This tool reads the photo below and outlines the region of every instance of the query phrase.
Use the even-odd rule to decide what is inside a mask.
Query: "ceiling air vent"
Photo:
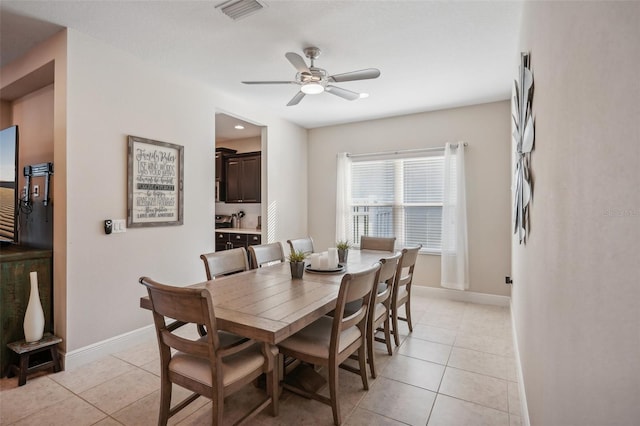
[[[234,20],[238,20],[257,12],[265,7],[265,4],[256,0],[229,0],[214,6],[220,9],[222,13]]]

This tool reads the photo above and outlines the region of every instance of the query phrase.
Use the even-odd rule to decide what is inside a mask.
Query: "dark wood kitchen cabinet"
[[[250,152],[252,153],[237,154],[226,158],[226,197],[225,201],[228,203],[261,203],[261,152]]]
[[[257,234],[233,233],[216,231],[216,251],[221,251],[234,248],[239,248],[241,247],[247,249],[251,245],[256,245],[261,244],[261,236]]]
[[[226,198],[226,158],[231,155],[235,154],[237,151],[232,149],[226,148],[216,148],[215,155],[215,168],[216,190],[216,202],[224,202]]]
[[[232,149],[228,148],[220,147],[215,149],[215,173],[216,181],[225,181],[225,171],[226,173],[225,164],[225,159],[228,157],[233,155],[237,153],[237,150]]]

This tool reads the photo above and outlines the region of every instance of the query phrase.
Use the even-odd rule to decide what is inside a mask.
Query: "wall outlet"
[[[121,233],[126,232],[126,219],[115,219],[117,220],[113,220],[113,233]]]

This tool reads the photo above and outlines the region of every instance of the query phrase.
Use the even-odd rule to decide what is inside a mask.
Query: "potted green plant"
[[[347,241],[339,241],[336,243],[336,247],[338,251],[338,259],[339,263],[346,263],[347,261],[348,255],[348,251],[351,246],[351,244]]]
[[[307,256],[307,254],[303,252],[298,250],[294,250],[289,254],[288,259],[290,263],[291,272],[292,278],[302,278],[304,270],[305,263],[304,261]]]

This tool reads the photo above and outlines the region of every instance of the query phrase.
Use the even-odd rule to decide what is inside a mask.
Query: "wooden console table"
[[[38,287],[45,318],[45,331],[53,331],[53,318],[52,314],[53,302],[52,269],[52,251],[13,245],[0,247],[0,372],[4,373],[10,361],[11,353],[7,344],[24,338],[23,324],[25,311],[28,304],[30,292],[30,282],[29,273],[35,270],[38,274]]]

